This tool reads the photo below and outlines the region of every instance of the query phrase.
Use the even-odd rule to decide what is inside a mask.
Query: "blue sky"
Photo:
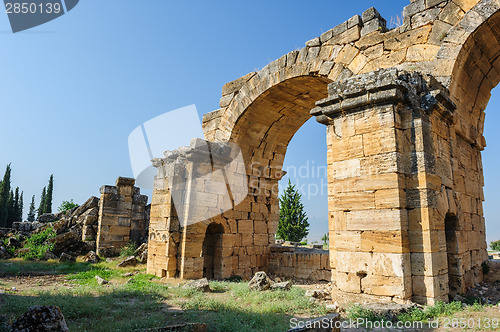
[[[0,173],[8,162],[13,164],[13,185],[24,190],[26,207],[32,194],[38,198],[51,173],[55,176],[54,207],[69,198],[81,203],[91,195],[98,195],[100,185],[113,183],[118,176],[132,176],[128,153],[127,139],[132,130],[149,119],[186,105],[195,104],[200,115],[218,108],[222,85],[247,73],[259,69],[289,51],[303,47],[304,42],[374,5],[390,23],[410,1],[348,1],[256,1],[246,2],[224,1],[180,1],[84,0],[69,13],[47,24],[25,32],[11,34],[6,14],[0,14],[0,42],[1,46],[0,93],[2,104],[0,111]],[[494,95],[487,111],[486,137],[489,144],[484,154],[487,232],[489,240],[500,238],[495,202],[499,199],[496,169],[500,134],[491,127],[498,120],[494,111],[500,100]],[[326,163],[325,127],[310,120],[297,134],[291,142],[285,165],[299,167],[307,162]],[[327,230],[326,195],[317,195],[305,201],[310,218],[312,239],[319,239]],[[308,184],[301,179],[299,186]]]

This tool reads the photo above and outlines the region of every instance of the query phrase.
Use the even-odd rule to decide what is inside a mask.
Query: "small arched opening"
[[[203,245],[202,254],[204,259],[203,272],[203,277],[206,277],[208,279],[222,279],[222,253],[223,245],[222,241],[224,232],[223,226],[217,223],[211,223],[207,228]]]

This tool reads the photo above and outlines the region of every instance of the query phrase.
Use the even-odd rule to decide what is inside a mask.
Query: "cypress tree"
[[[19,191],[19,187],[16,187],[15,191],[13,193],[13,198],[10,204],[10,208],[8,218],[8,227],[12,227],[12,224],[17,221],[21,221],[17,218],[19,217],[20,197]]]
[[[38,210],[38,217],[39,217],[45,213],[44,211],[45,207],[46,195],[46,187],[44,187],[42,192],[40,204]]]
[[[52,205],[53,187],[53,175],[51,175],[49,180],[49,184],[47,189],[45,203],[44,213],[52,213]]]
[[[7,204],[7,228],[11,228],[15,218],[16,212],[15,195],[13,190],[11,190],[9,194],[9,196]]]
[[[19,221],[23,221],[23,217],[24,199],[24,192],[21,192],[20,198],[19,200],[18,207],[17,220]]]
[[[308,219],[304,211],[304,207],[301,201],[301,196],[289,179],[288,185],[283,194],[279,199],[280,210],[279,213],[279,223],[277,232],[277,236],[286,241],[300,242],[304,237],[308,235],[308,228],[309,226]]]
[[[33,195],[32,198],[31,205],[30,203],[29,211],[27,219],[30,222],[34,222],[35,220],[36,215],[35,200],[35,195]]]
[[[10,181],[11,173],[11,166],[12,165],[8,164],[2,181],[2,185],[0,187],[0,227],[7,227],[8,211],[8,201],[11,188],[10,189],[11,179]]]

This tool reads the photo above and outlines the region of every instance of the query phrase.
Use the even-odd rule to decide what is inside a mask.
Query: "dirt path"
[[[70,289],[74,287],[72,283],[67,280],[67,276],[63,275],[50,275],[22,276],[16,276],[0,277],[0,292],[32,292],[49,291],[63,288]]]

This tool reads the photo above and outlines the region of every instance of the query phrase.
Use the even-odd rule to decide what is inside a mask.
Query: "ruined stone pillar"
[[[99,214],[97,238],[97,252],[99,255],[108,256],[116,254],[130,241],[142,242],[142,237],[147,238],[147,221],[145,218],[145,208],[148,197],[140,194],[140,189],[134,186],[136,179],[120,177],[116,181],[115,186],[102,186],[100,190],[101,194],[101,198],[99,202]]]
[[[449,138],[454,106],[446,97],[444,89],[428,77],[387,69],[332,83],[328,87],[329,96],[317,103],[318,107],[310,111],[322,123],[327,125],[329,199],[330,256],[333,280],[340,294],[362,294],[368,299],[375,297],[397,300],[411,299],[424,303],[432,303],[438,300],[448,300],[448,270],[444,224],[447,211],[441,213],[437,198],[442,190],[442,178],[436,174],[436,156],[439,152],[437,136]]]

